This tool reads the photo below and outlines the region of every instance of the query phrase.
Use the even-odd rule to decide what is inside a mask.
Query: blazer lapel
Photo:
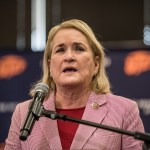
[[[61,150],[62,148],[60,139],[57,125],[57,120],[53,120],[49,118],[43,117],[41,117],[40,126],[43,133],[43,135],[49,145],[50,149],[51,150]],[[50,110],[55,111],[54,97],[53,93],[44,103],[44,107],[46,110]]]
[[[83,115],[82,120],[86,120],[92,122],[98,123],[100,124],[102,122],[106,115],[108,111],[109,110],[105,107],[100,107],[106,103],[106,99],[105,95],[96,95],[93,91],[90,96]],[[73,141],[70,149],[82,149],[85,144],[86,144],[89,139],[93,134],[93,132],[98,128],[94,127],[80,124],[78,128]]]

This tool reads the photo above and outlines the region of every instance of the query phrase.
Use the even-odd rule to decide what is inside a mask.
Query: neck
[[[90,89],[81,89],[83,90],[79,89],[81,90],[66,90],[68,91],[57,90],[55,100],[56,104],[56,108],[69,109],[76,108],[80,108],[85,106],[86,104],[91,91]]]

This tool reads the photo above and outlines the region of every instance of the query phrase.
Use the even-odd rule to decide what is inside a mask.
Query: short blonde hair
[[[100,61],[99,63],[100,65],[96,76],[94,76],[91,85],[91,89],[97,93],[109,93],[110,91],[110,84],[108,78],[106,74],[105,65],[105,56],[104,49],[102,45],[97,39],[92,30],[86,23],[80,20],[76,19],[69,19],[71,20],[64,21],[58,25],[54,26],[50,31],[48,37],[46,47],[44,52],[43,63],[43,75],[40,81],[41,82],[43,82],[49,85],[50,89],[50,91],[48,92],[56,91],[56,86],[53,80],[50,76],[49,66],[48,59],[52,58],[51,57],[52,49],[52,43],[55,36],[58,31],[65,28],[72,28],[77,30],[81,32],[87,39],[91,47],[94,58],[97,56],[98,56]]]

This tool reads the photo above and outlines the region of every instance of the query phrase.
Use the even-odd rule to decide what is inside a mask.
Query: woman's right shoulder
[[[30,103],[32,100],[26,100],[26,101],[18,103],[15,108],[14,113],[17,112],[18,113],[19,111],[19,114],[23,114],[26,113],[29,107]]]
[[[32,99],[21,102],[16,105],[16,107],[25,108],[23,107],[28,107],[30,103],[32,100],[30,100]]]
[[[26,100],[26,101],[18,103],[15,108],[12,116],[13,120],[17,120],[14,122],[18,122],[18,125],[20,122],[20,126],[22,124],[26,116],[29,109],[30,102],[33,100]]]

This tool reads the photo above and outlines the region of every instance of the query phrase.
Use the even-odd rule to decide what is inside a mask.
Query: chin
[[[77,86],[81,85],[81,82],[77,81],[79,82],[75,81],[67,81],[69,82],[64,82],[63,81],[62,86],[66,87],[64,86],[68,87],[66,86],[72,87],[73,86]]]

